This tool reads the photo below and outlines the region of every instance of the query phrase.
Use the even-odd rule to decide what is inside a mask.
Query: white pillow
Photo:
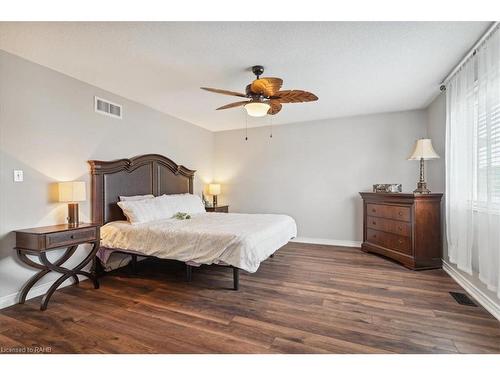
[[[136,201],[141,200],[154,198],[154,195],[152,194],[147,194],[145,195],[124,196],[119,196],[120,201]]]
[[[164,201],[167,210],[172,211],[175,215],[175,213],[180,212],[191,214],[206,212],[203,202],[199,196],[187,193],[188,194],[180,194],[162,195],[161,197]]]
[[[130,223],[133,224],[143,223],[156,220],[170,218],[176,213],[170,209],[161,196],[148,199],[127,201],[121,201],[117,203]]]

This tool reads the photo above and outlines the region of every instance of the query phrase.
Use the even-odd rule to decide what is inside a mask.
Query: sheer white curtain
[[[460,269],[471,274],[477,272],[481,281],[491,290],[496,291],[500,299],[500,33],[498,28],[477,50],[475,54],[448,83],[446,91],[447,113],[446,144],[446,221],[449,260]]]

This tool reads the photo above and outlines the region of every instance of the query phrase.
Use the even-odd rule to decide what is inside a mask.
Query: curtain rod
[[[442,91],[446,90],[446,86],[445,86],[448,81],[462,66],[471,56],[475,54],[476,50],[489,36],[500,24],[500,21],[494,21],[487,30],[459,62],[447,76],[443,79],[441,83],[440,90]]]

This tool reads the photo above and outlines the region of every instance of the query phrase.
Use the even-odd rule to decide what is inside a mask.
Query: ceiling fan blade
[[[274,94],[272,99],[278,100],[281,103],[295,103],[315,101],[318,100],[318,97],[312,93],[306,91],[300,90],[282,90],[284,91],[279,91]]]
[[[216,109],[216,110],[220,110],[232,108],[244,105],[250,102],[248,101],[239,101],[241,102],[236,102],[225,105]]]
[[[241,93],[231,91],[227,90],[217,89],[213,88],[201,87],[201,89],[212,92],[225,95],[235,96],[242,97],[246,98],[246,95]]]
[[[270,108],[267,113],[270,115],[274,115],[278,113],[282,108],[282,104],[277,100],[269,100]]]
[[[260,78],[253,81],[251,85],[251,91],[257,94],[261,94],[268,97],[275,95],[275,93],[279,91],[283,83],[283,79],[271,77],[267,77],[265,78]]]

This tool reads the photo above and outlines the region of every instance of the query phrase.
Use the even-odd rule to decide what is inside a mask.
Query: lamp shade
[[[212,195],[219,195],[221,192],[221,188],[220,184],[209,184],[209,194]]]
[[[433,148],[431,139],[419,139],[416,143],[414,149],[412,153],[407,160],[418,160],[422,159],[426,160],[431,159],[436,159],[440,157]]]
[[[261,117],[265,116],[268,112],[270,108],[270,105],[266,103],[262,102],[250,102],[243,107],[246,109],[248,115],[254,117]]]
[[[86,193],[85,182],[81,181],[72,181],[70,182],[62,182],[58,183],[58,187],[59,199],[60,202],[71,202],[86,201]]]

